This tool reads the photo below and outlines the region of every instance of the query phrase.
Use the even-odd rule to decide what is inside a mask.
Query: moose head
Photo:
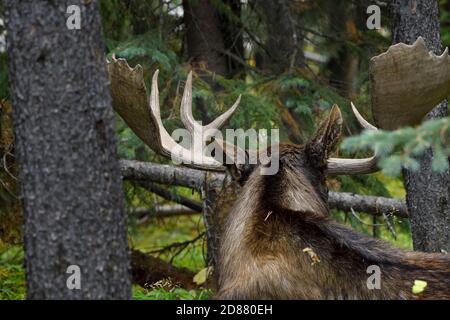
[[[130,68],[125,60],[113,58],[108,64],[114,108],[131,128],[147,145],[160,154],[178,160],[189,166],[206,170],[225,170],[226,166],[237,172],[243,187],[233,208],[229,214],[222,234],[218,266],[218,298],[231,299],[253,299],[270,298],[293,299],[406,298],[417,298],[410,290],[415,280],[427,280],[428,286],[421,298],[450,298],[450,258],[443,255],[419,253],[396,249],[383,242],[358,233],[335,222],[328,215],[326,175],[340,175],[367,174],[377,171],[377,155],[363,159],[344,159],[331,157],[339,141],[343,120],[339,107],[334,106],[306,145],[283,144],[269,147],[272,161],[278,161],[278,171],[271,175],[262,175],[257,169],[268,165],[263,163],[247,164],[233,163],[236,153],[230,154],[228,150],[237,150],[224,141],[214,140],[219,149],[231,163],[222,163],[212,156],[197,154],[175,142],[163,126],[160,114],[157,72],[153,76],[150,99],[147,95],[141,66]],[[371,60],[370,75],[372,86],[372,112],[378,126],[385,130],[419,123],[432,108],[450,94],[450,58],[446,50],[440,57],[429,53],[421,37],[412,45],[398,44]],[[192,73],[187,79],[181,103],[181,120],[194,139],[208,139],[201,133],[213,129],[219,130],[233,114],[239,103],[239,98],[231,108],[207,126],[200,125],[192,116]],[[380,268],[383,286],[380,290],[367,287],[368,267]],[[352,110],[362,127],[368,130],[378,130],[363,118],[352,104]],[[237,151],[248,156],[249,151]]]

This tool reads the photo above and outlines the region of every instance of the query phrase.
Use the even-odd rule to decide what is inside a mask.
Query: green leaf
[[[427,282],[422,280],[414,280],[414,283],[412,289],[412,293],[416,295],[417,295],[423,292],[427,286]]]
[[[206,267],[201,270],[195,275],[193,279],[194,283],[198,284],[199,285],[203,285],[212,272],[212,267]]]

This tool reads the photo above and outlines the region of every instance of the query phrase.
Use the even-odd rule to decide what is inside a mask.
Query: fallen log
[[[132,277],[133,283],[137,284],[148,289],[155,287],[163,280],[165,280],[163,285],[165,288],[170,287],[180,287],[189,290],[198,288],[198,285],[193,282],[193,280],[195,273],[185,268],[176,267],[161,259],[150,255],[138,250],[132,250],[131,255]]]

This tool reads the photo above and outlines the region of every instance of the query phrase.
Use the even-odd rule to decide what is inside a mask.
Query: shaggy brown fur
[[[223,232],[218,267],[219,281],[217,299],[450,299],[450,256],[442,254],[428,254],[397,249],[384,242],[356,232],[333,221],[329,216],[324,162],[319,157],[326,158],[336,144],[336,130],[324,130],[340,119],[328,120],[306,147],[286,145],[280,147],[280,168],[278,174],[271,176],[260,175],[259,170],[254,170],[244,185],[242,192],[229,216]],[[367,280],[370,275],[366,270],[369,265],[377,265],[381,270],[381,289],[368,289]],[[428,282],[422,294],[414,295],[412,290],[414,279]],[[321,261],[314,263],[311,252]]]

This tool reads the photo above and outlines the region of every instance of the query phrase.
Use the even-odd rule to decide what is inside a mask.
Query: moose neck
[[[450,289],[450,259],[444,255],[417,253],[394,248],[386,243],[354,231],[331,220],[323,194],[298,172],[294,175],[290,166],[283,166],[278,176],[261,176],[253,173],[243,189],[242,193],[230,215],[222,237],[219,266],[219,298],[232,298],[333,299],[406,299],[417,298],[410,292],[415,280],[423,280],[428,282],[428,290],[421,297],[448,297]],[[367,287],[367,280],[371,274],[367,272],[369,266],[378,266],[381,272],[381,289]]]

